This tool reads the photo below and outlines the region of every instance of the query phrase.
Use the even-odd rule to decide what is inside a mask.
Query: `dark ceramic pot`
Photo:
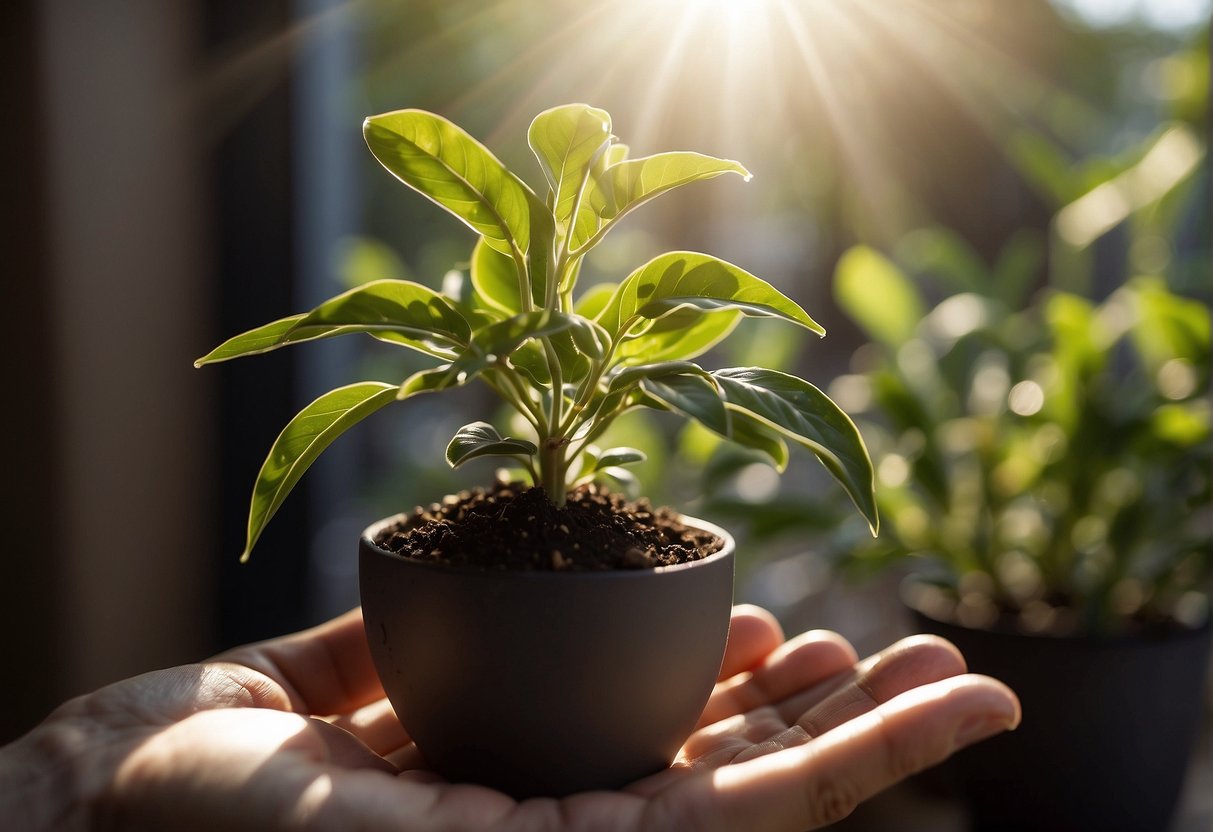
[[[997,677],[1017,692],[1024,715],[1019,729],[958,753],[946,771],[970,806],[973,830],[992,832],[1006,830],[1140,832],[1168,829],[1200,725],[1201,701],[1209,665],[1211,626],[1154,637],[1143,635],[1101,638],[1036,636],[971,629],[938,620],[911,609],[916,629],[948,638],[963,652],[971,671]]]
[[[563,795],[584,790],[616,788],[668,766],[695,725],[719,673],[728,631],[733,588],[734,542],[726,532],[701,520],[683,519],[724,539],[724,549],[702,560],[658,569],[602,572],[518,572],[442,566],[407,559],[375,545],[376,536],[402,518],[387,519],[368,528],[360,540],[360,585],[366,631],[377,668],[395,712],[431,767],[453,782],[480,782],[516,796]]]

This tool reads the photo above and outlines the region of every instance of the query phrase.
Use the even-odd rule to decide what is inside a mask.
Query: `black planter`
[[[950,774],[970,806],[973,829],[985,832],[1008,830],[1099,830],[1103,832],[1165,832],[1173,815],[1200,723],[1202,693],[1208,670],[1211,628],[1175,632],[1163,637],[1132,636],[1099,638],[1034,636],[971,629],[933,619],[912,610],[916,629],[950,639],[966,657],[970,671],[998,677],[1016,691],[1022,703],[1023,721],[1018,730],[962,751],[950,761]]]
[[[719,672],[728,630],[733,589],[734,543],[726,532],[699,520],[683,519],[724,538],[724,549],[700,561],[657,569],[602,572],[515,572],[441,566],[403,558],[372,543],[380,531],[401,518],[389,518],[368,528],[360,540],[360,585],[367,635],[384,688],[398,716],[430,766],[451,781],[487,784],[517,796],[560,795],[591,789],[615,788],[668,766],[695,725]]]

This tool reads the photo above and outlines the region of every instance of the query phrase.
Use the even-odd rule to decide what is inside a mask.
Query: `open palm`
[[[357,610],[312,630],[231,651],[207,663],[151,673],[112,686],[64,705],[30,736],[70,738],[81,791],[70,812],[83,828],[245,830],[377,829],[632,830],[798,830],[821,826],[843,817],[860,801],[976,740],[1014,726],[1020,713],[1014,695],[995,680],[966,674],[958,651],[939,639],[919,637],[902,641],[862,663],[841,636],[819,630],[785,641],[770,614],[754,607],[737,607],[722,672],[697,728],[672,767],[620,790],[518,801],[485,787],[448,783],[427,770],[386,701],[372,665]]]

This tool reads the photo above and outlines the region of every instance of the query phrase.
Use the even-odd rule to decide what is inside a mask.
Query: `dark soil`
[[[499,484],[490,490],[476,489],[448,497],[441,503],[417,509],[405,523],[390,529],[376,542],[381,546],[413,559],[507,570],[540,571],[641,569],[699,560],[719,550],[724,542],[714,534],[684,525],[672,509],[652,507],[647,500],[631,502],[594,484],[573,490],[564,508],[556,509],[541,488],[512,483]]]

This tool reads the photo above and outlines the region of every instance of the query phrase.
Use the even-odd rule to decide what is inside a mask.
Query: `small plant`
[[[546,179],[546,199],[541,199],[482,145],[450,121],[431,113],[407,109],[367,118],[364,137],[378,161],[398,179],[450,212],[480,235],[471,255],[469,280],[451,297],[409,280],[377,280],[336,296],[310,311],[270,323],[230,339],[196,362],[199,366],[356,331],[434,357],[442,363],[395,384],[361,382],[327,392],[296,415],[277,438],[255,482],[243,559],[247,559],[263,528],[310,464],[342,432],[389,403],[482,380],[527,421],[530,436],[505,436],[485,420],[461,427],[446,449],[450,466],[491,455],[515,459],[556,506],[563,505],[569,488],[602,476],[627,477],[623,467],[644,457],[631,448],[598,449],[594,443],[618,415],[638,406],[673,412],[697,421],[718,435],[766,454],[781,471],[788,462],[787,439],[810,449],[839,481],[875,532],[877,521],[871,463],[855,425],[827,396],[806,381],[779,371],[748,367],[707,371],[691,361],[728,336],[743,315],[781,318],[821,335],[825,331],[798,305],[761,279],[716,257],[694,252],[662,253],[615,284],[597,284],[575,298],[579,270],[587,254],[630,211],[677,186],[730,173],[750,177],[739,163],[690,152],[671,152],[633,159],[613,135],[608,113],[580,103],[547,110],[533,120],[527,136]]]

